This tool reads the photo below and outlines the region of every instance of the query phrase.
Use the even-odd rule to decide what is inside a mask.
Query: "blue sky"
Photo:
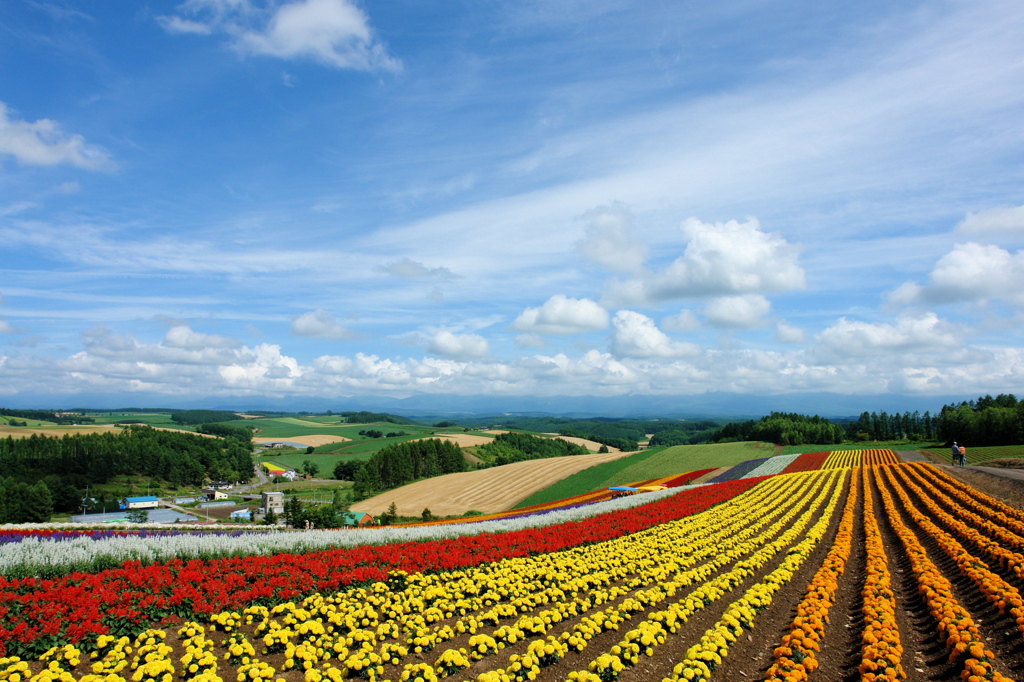
[[[483,396],[494,399],[656,396],[831,394],[839,396],[919,396],[924,406],[941,396],[1024,391],[1024,5],[1011,1],[829,3],[759,0],[716,3],[541,0],[518,2],[350,2],[346,0],[193,0],[142,4],[14,0],[0,6],[0,404],[186,404],[203,399],[246,405],[263,400]]]

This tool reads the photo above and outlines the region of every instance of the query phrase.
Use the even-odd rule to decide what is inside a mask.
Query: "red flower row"
[[[0,578],[0,655],[38,655],[55,644],[73,642],[104,633],[119,635],[138,632],[170,616],[197,620],[221,611],[241,609],[250,604],[275,604],[319,592],[330,592],[352,585],[387,580],[390,571],[433,572],[460,569],[510,557],[548,553],[616,538],[707,509],[752,487],[764,478],[754,478],[694,489],[636,508],[554,526],[499,533],[486,533],[449,540],[399,543],[312,552],[170,562],[145,566],[133,561],[95,574],[76,573],[54,580]]]

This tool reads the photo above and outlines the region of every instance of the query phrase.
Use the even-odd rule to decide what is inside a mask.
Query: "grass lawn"
[[[747,460],[767,457],[774,454],[775,446],[759,443],[742,442],[734,443],[673,446],[642,451],[621,459],[593,466],[577,473],[523,500],[516,508],[545,503],[616,485],[620,485],[703,469],[734,465]]]

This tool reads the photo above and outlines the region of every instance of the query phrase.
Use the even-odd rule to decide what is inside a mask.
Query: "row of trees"
[[[177,424],[186,425],[194,425],[207,424],[219,422],[235,421],[245,419],[234,412],[217,410],[194,409],[196,410],[187,410],[175,411],[171,414],[170,419]]]
[[[356,499],[364,499],[378,492],[398,487],[412,481],[466,470],[467,464],[460,447],[453,442],[439,439],[424,439],[392,444],[381,449],[360,466],[353,477],[354,484],[353,491]]]
[[[857,420],[849,423],[846,428],[846,436],[848,440],[860,441],[869,440],[898,440],[903,439],[914,440],[935,439],[937,431],[937,420],[927,411],[922,414],[917,411],[913,412],[895,413],[891,415],[883,411],[881,412],[863,412]]]
[[[203,484],[204,480],[247,480],[252,476],[253,465],[250,444],[234,438],[207,438],[189,433],[159,430],[144,426],[130,426],[117,433],[94,433],[52,437],[33,435],[28,438],[0,438],[0,466],[7,476],[30,485],[43,481],[52,492],[55,511],[73,511],[79,507],[86,486],[106,483],[116,476],[131,475],[145,476],[178,486]]]
[[[31,410],[0,408],[0,416],[12,417],[22,419],[28,419],[55,423],[61,425],[72,424],[93,423],[94,419],[86,416],[82,413],[71,413],[59,412],[48,410]]]

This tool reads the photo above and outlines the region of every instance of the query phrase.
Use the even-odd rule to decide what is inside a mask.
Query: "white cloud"
[[[569,335],[608,328],[609,320],[608,312],[596,302],[585,298],[581,299],[569,298],[559,293],[549,298],[542,306],[535,308],[526,308],[511,325],[513,329],[521,332],[545,335]]]
[[[968,214],[955,228],[956,232],[968,235],[1009,236],[1019,236],[1024,235],[1024,206],[1003,206]]]
[[[705,309],[704,313],[709,323],[719,328],[750,329],[762,326],[764,322],[762,318],[770,312],[771,304],[764,296],[755,294],[720,297],[712,300]]]
[[[775,337],[776,342],[787,344],[797,344],[804,343],[805,339],[805,334],[804,330],[797,327],[792,326],[780,321],[776,324]]]
[[[18,332],[10,323],[4,320],[0,320],[0,333],[5,334],[14,334]]]
[[[700,327],[701,323],[693,312],[688,309],[682,309],[678,314],[666,317],[662,322],[662,327],[667,330],[682,333],[686,333],[694,331]]]
[[[196,349],[205,348],[234,348],[240,345],[237,341],[228,337],[216,335],[208,335],[196,332],[187,326],[181,325],[175,325],[165,334],[164,345],[174,348]]]
[[[181,14],[158,17],[158,21],[167,32],[208,35],[218,31],[229,35],[235,48],[246,53],[289,59],[309,59],[337,68],[373,71],[398,71],[402,63],[389,55],[381,43],[375,38],[363,11],[349,0],[296,0],[278,5],[272,4],[265,9],[255,5],[249,0],[189,0],[179,7]]]
[[[293,319],[291,327],[291,333],[298,336],[327,339],[332,340],[353,339],[357,336],[355,332],[339,324],[331,314],[321,309],[302,314]]]
[[[904,315],[899,317],[895,325],[884,323],[870,323],[842,318],[835,324],[815,336],[814,341],[822,349],[834,357],[844,358],[911,353],[927,353],[960,347],[962,334],[951,324],[942,320],[934,313],[929,312],[922,315]]]
[[[537,348],[544,347],[546,343],[543,337],[538,334],[528,333],[517,335],[515,339],[516,346],[520,348]]]
[[[887,302],[898,305],[906,305],[917,302],[944,304],[963,302],[984,302],[990,300],[1002,300],[1017,306],[1024,306],[1024,250],[1012,253],[998,246],[969,242],[955,245],[952,251],[941,257],[929,275],[927,284],[919,285],[913,282],[906,282],[886,296]]]
[[[456,279],[458,276],[447,268],[441,267],[429,268],[422,264],[406,257],[397,261],[389,263],[381,268],[381,271],[396,277],[409,278],[430,278],[446,280]]]
[[[700,354],[700,348],[694,344],[677,342],[672,340],[658,328],[652,319],[636,311],[620,310],[615,315],[611,337],[611,352],[618,358],[668,358]]]
[[[600,207],[587,212],[583,217],[588,223],[584,239],[577,243],[577,248],[583,255],[615,273],[631,273],[641,269],[647,256],[647,246],[634,238],[631,233],[631,216],[623,206],[616,205],[609,207]]]
[[[443,330],[434,335],[426,346],[426,351],[444,358],[456,360],[464,360],[483,357],[490,353],[489,343],[481,336],[476,334],[457,334]]]
[[[25,165],[48,166],[67,164],[81,168],[93,170],[109,168],[113,165],[107,152],[101,147],[86,143],[82,135],[70,135],[63,132],[57,122],[49,119],[40,119],[32,123],[10,118],[8,109],[4,103],[0,101],[0,155],[11,155],[20,163]]]
[[[157,20],[168,33],[181,34],[208,35],[212,33],[213,28],[210,24],[191,20],[176,16],[158,16]]]
[[[740,223],[734,220],[724,223],[708,224],[693,217],[682,222],[681,230],[687,243],[684,253],[665,269],[649,276],[612,284],[607,295],[610,300],[627,304],[657,303],[682,298],[788,291],[805,288],[805,272],[797,263],[799,250],[780,236],[763,232],[756,218]]]

